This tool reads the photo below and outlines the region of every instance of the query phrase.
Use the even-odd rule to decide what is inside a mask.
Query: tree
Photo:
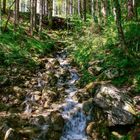
[[[127,17],[129,20],[134,18],[134,13],[133,0],[128,0],[127,3]]]
[[[48,16],[49,26],[51,29],[52,25],[52,17],[53,5],[53,0],[48,0]]]
[[[42,30],[42,24],[43,12],[43,1],[45,0],[40,0],[40,8],[39,13],[40,17],[39,20],[39,34],[41,34]]]
[[[87,4],[86,0],[83,0],[83,20],[86,21],[86,11],[87,13],[86,4]]]
[[[127,51],[126,46],[126,44],[123,30],[121,20],[121,10],[120,5],[118,0],[114,0],[114,4],[116,17],[116,24],[118,32],[119,39],[122,46],[125,51]]]
[[[3,13],[6,14],[6,0],[3,0]]]
[[[30,32],[31,36],[33,36],[33,32],[35,27],[34,25],[35,25],[34,21],[35,17],[34,18],[35,14],[35,6],[34,8],[35,4],[35,0],[30,0],[30,12],[31,10],[30,15]]]
[[[19,0],[15,0],[15,4],[14,15],[14,29],[16,30],[17,25],[18,27],[19,17]]]
[[[1,9],[2,11],[1,6],[1,0],[0,1],[0,34],[1,34],[2,22],[2,18]]]

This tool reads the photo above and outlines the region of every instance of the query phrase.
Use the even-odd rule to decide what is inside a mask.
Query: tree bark
[[[33,32],[35,28],[35,18],[36,20],[35,15],[35,11],[36,13],[35,6],[35,0],[30,0],[30,12],[31,10],[30,15],[30,35],[33,36]]]
[[[127,3],[127,17],[130,21],[131,20],[134,18],[134,13],[133,0],[128,0]]]
[[[120,5],[118,0],[114,0],[114,4],[116,16],[116,22],[118,33],[119,39],[122,46],[126,53],[127,50],[126,47],[126,44],[123,30],[121,20],[121,10]]]
[[[14,16],[14,29],[16,30],[17,27],[19,22],[19,0],[16,0],[15,3]]]
[[[2,9],[1,4],[1,0],[0,1],[0,36],[2,32],[2,12],[1,14]]]
[[[48,14],[49,28],[53,27],[52,26],[52,16],[53,12],[52,14],[53,6],[53,0],[48,0]]]
[[[3,14],[6,14],[6,0],[3,0]]]
[[[87,9],[86,8],[86,4],[87,4],[86,0],[83,0],[83,19],[85,22],[87,17],[86,16]]]
[[[43,13],[43,0],[40,0],[40,8],[39,12],[40,16],[39,21],[39,34],[41,34],[42,30],[42,25]]]

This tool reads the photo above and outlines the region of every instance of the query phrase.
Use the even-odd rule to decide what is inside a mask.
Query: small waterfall
[[[72,69],[68,62],[67,63],[67,59],[60,56],[58,59],[60,63],[61,66],[69,69],[71,77],[69,81],[67,82],[68,86],[68,87],[65,91],[68,95],[65,100],[65,102],[62,106],[61,108],[62,110],[62,115],[67,121],[67,122],[64,128],[62,138],[61,136],[60,140],[87,140],[87,138],[85,132],[86,124],[87,120],[86,117],[82,111],[82,104],[78,103],[78,101],[73,100],[72,96],[73,97],[77,91],[78,90],[75,85],[76,81],[80,78],[79,77],[76,71],[77,70]]]
[[[76,86],[76,83],[79,79],[79,77],[76,69],[71,66],[70,65],[69,58],[67,58],[67,54],[66,50],[65,50],[58,52],[58,53],[55,58],[59,61],[60,65],[61,68],[70,72],[70,79],[69,76],[67,77],[66,81],[62,80],[64,79],[60,77],[56,86],[57,88],[61,88],[62,86],[66,84],[65,94],[66,93],[67,93],[65,98],[64,103],[60,104],[60,106],[58,106],[59,111],[60,110],[63,117],[66,121],[66,123],[64,127],[62,136],[61,136],[60,140],[86,140],[88,139],[86,135],[85,130],[87,122],[87,118],[83,112],[82,111],[82,104],[78,103],[78,101],[74,100],[73,97],[77,92],[78,90]],[[33,109],[32,108],[32,104],[36,103],[35,102],[34,95],[31,94],[32,91],[30,91],[26,97],[26,98],[23,104],[25,105],[25,108],[24,113],[31,113]],[[34,140],[43,140],[47,132],[48,126],[47,124],[44,124],[41,126],[40,127],[42,131],[39,136],[33,139]],[[38,80],[36,86],[35,84],[35,88],[39,88],[44,86],[45,85],[45,81],[40,80],[41,75],[39,72],[38,76]]]

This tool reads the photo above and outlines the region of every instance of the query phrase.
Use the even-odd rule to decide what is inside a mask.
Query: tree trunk
[[[1,4],[1,0],[0,1],[0,36],[2,32],[2,14],[1,13],[2,9]]]
[[[30,12],[31,10],[30,15],[30,32],[31,36],[33,36],[33,32],[35,28],[35,10],[36,12],[35,7],[35,0],[30,0]]]
[[[83,0],[83,20],[86,21],[86,11],[87,13],[86,9],[87,11],[86,7],[86,3],[87,4],[86,0]]]
[[[14,29],[16,30],[17,27],[19,22],[19,0],[16,0],[15,3],[14,16]]]
[[[53,0],[48,0],[48,14],[49,28],[53,27],[52,26],[52,18],[53,4]]]
[[[78,14],[80,18],[81,14],[81,8],[80,10],[81,6],[81,2],[82,1],[78,0]]]
[[[39,21],[39,34],[41,34],[42,30],[42,24],[43,12],[43,0],[40,0],[40,7],[38,8],[40,8],[39,12],[40,16]]]
[[[116,16],[116,22],[118,33],[119,39],[122,46],[126,53],[126,50],[127,52],[126,46],[124,34],[121,22],[121,12],[120,5],[118,0],[114,0],[114,4]]]
[[[133,0],[133,4],[134,10],[135,19],[138,20],[138,8],[140,5],[140,4],[139,0]]]
[[[128,0],[127,3],[127,17],[129,20],[133,19],[134,15],[134,9],[133,4],[133,0]]]
[[[6,14],[6,0],[3,0],[3,14]]]

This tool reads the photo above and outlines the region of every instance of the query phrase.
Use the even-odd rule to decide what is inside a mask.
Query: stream
[[[69,59],[67,56],[67,52],[65,49],[58,52],[57,53],[54,57],[59,61],[60,67],[64,70],[65,70],[69,71],[70,75],[68,78],[67,76],[65,81],[62,80],[64,79],[59,78],[56,86],[58,87],[56,88],[60,88],[65,84],[66,86],[65,91],[66,95],[64,99],[61,104],[60,104],[53,110],[60,110],[61,114],[65,121],[66,122],[64,126],[62,135],[60,139],[61,140],[87,140],[87,137],[85,133],[85,130],[87,122],[87,118],[82,111],[82,104],[78,103],[78,101],[74,100],[73,97],[76,93],[78,90],[78,88],[76,86],[76,82],[78,82],[79,78],[78,73],[75,67],[71,66]],[[31,104],[34,102],[35,102],[33,96],[27,96],[25,102],[26,106],[25,111],[25,113],[31,113],[33,109],[32,108]],[[41,134],[41,135],[45,132],[44,128],[46,127],[43,127],[48,125],[46,124],[44,124],[41,126],[43,131]],[[44,85],[39,82],[38,82],[37,86],[42,86]],[[39,139],[34,139],[37,140],[41,140]],[[44,83],[44,82],[45,81],[41,82]],[[46,128],[47,130],[47,127]]]
[[[61,54],[57,56],[58,59],[61,67],[63,68],[67,68],[69,70],[70,74],[70,79],[67,83],[68,87],[65,91],[68,95],[67,96],[65,99],[65,103],[61,107],[63,111],[62,110],[62,115],[67,121],[66,125],[65,125],[62,137],[61,136],[60,140],[87,140],[87,138],[85,134],[86,120],[86,116],[83,114],[82,109],[82,104],[79,103],[72,98],[74,96],[78,89],[77,89],[75,84],[78,79],[79,81],[79,75],[78,77],[77,71],[70,66],[69,62],[67,62],[67,58],[64,57],[66,56],[62,54],[64,53],[59,53]]]

